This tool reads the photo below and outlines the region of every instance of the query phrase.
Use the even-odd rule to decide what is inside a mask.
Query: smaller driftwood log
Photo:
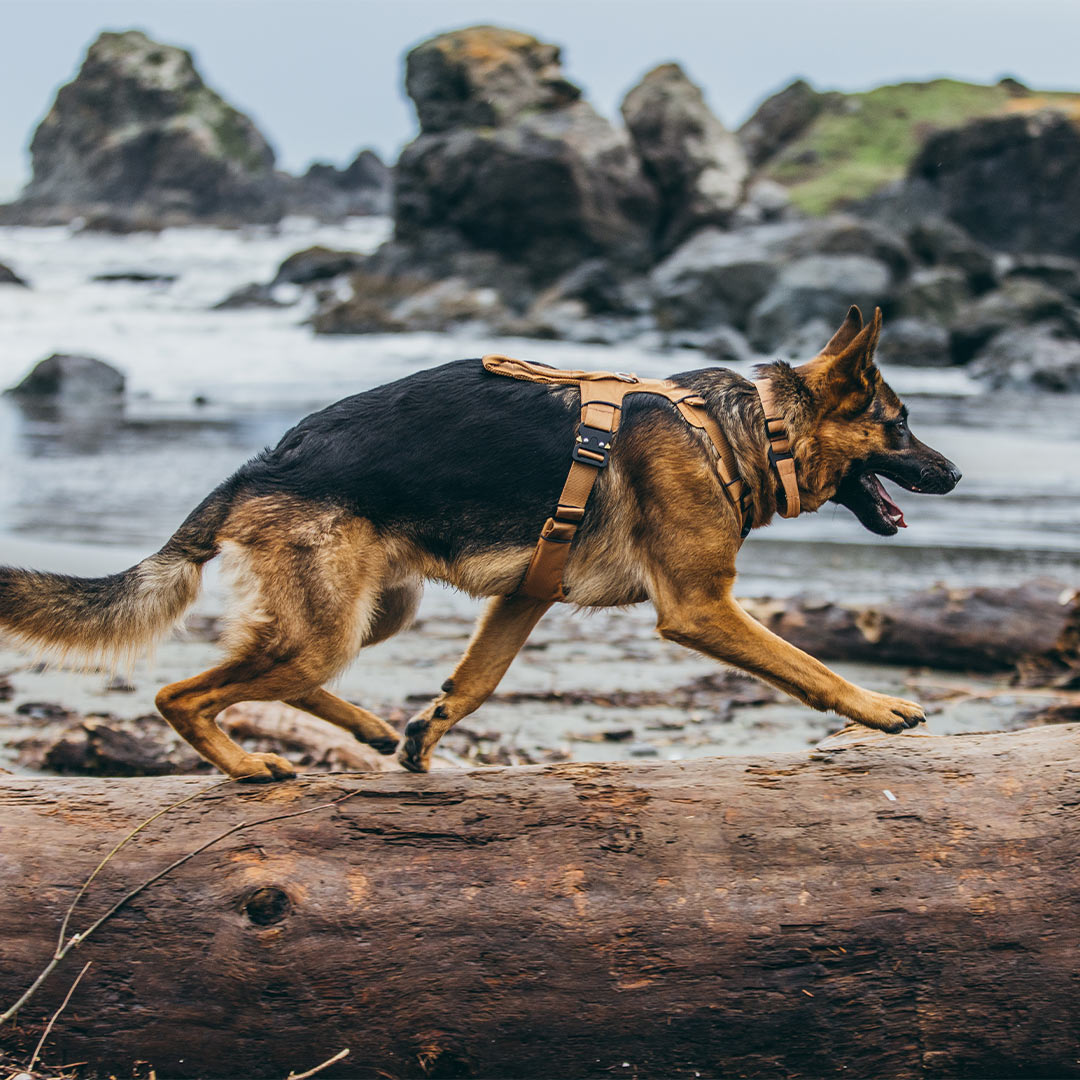
[[[807,753],[652,764],[576,764],[435,774],[331,775],[260,788],[193,778],[76,780],[0,777],[0,1008],[13,1003],[49,961],[65,911],[98,861],[151,814],[187,796],[196,796],[146,827],[105,866],[76,910],[69,932],[80,931],[132,888],[215,837],[223,837],[134,898],[69,955],[0,1035],[3,1049],[25,1059],[84,962],[92,962],[45,1045],[49,1062],[90,1061],[98,1075],[279,1078],[351,1049],[327,1077],[566,1077],[1080,1076],[1080,728],[1063,725],[1009,735],[889,737],[858,733]]]
[[[820,658],[910,665],[983,672],[1016,670],[1021,681],[1030,685],[1050,682],[1065,686],[1080,680],[1080,591],[1050,580],[1035,580],[1013,588],[930,589],[879,605],[847,606],[804,599],[746,601],[747,608],[778,635]]]

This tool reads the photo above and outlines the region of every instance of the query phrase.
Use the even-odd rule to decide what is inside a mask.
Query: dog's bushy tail
[[[232,502],[225,485],[210,495],[194,510],[161,550],[123,572],[100,578],[86,578],[0,566],[0,631],[22,644],[59,660],[77,658],[87,663],[117,664],[144,652],[177,623],[199,594],[203,565],[219,552],[216,536]]]

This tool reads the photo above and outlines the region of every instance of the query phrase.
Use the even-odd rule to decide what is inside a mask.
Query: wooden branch
[[[784,600],[744,601],[748,610],[777,634],[822,659],[837,659],[989,672],[1015,669],[1026,686],[1052,682],[1064,686],[1080,672],[1080,591],[1046,579],[1037,579],[1016,587],[948,589],[940,586],[886,603],[850,607],[796,597]]]
[[[68,933],[80,932],[133,888],[217,836],[222,838],[131,899],[68,955],[0,1036],[3,1049],[25,1061],[84,962],[93,962],[44,1045],[46,1061],[90,1061],[96,1073],[130,1077],[137,1061],[160,1077],[281,1077],[310,1070],[345,1046],[351,1054],[318,1073],[326,1077],[715,1077],[1080,1075],[1080,932],[1080,726],[1064,725],[1007,735],[890,737],[847,733],[806,754],[646,764],[582,764],[430,774],[332,775],[267,787],[216,786],[205,777],[112,780],[0,777],[0,1011],[18,999],[52,957],[61,921],[80,885],[108,851],[158,809],[208,789],[147,826],[104,867],[76,908]]]

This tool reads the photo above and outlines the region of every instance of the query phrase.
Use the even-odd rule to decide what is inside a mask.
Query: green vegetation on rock
[[[787,186],[794,204],[809,213],[821,214],[849,202],[866,197],[888,183],[901,178],[928,136],[942,129],[959,126],[977,118],[1050,107],[1074,114],[1080,112],[1080,94],[1027,92],[1020,84],[1004,82],[989,87],[944,78],[931,81],[884,86],[864,93],[824,95],[823,108],[812,122],[766,162],[761,174]]]

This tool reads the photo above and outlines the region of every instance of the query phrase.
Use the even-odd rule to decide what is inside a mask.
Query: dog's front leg
[[[425,772],[429,769],[432,750],[444,734],[457,722],[480,706],[493,691],[534,627],[551,603],[520,596],[492,598],[479,620],[466,652],[449,679],[442,685],[442,693],[406,724],[397,759],[406,768],[415,772]]]
[[[914,702],[868,691],[842,678],[819,661],[774,634],[746,613],[731,595],[730,583],[711,589],[678,590],[662,587],[657,598],[658,630],[662,636],[746,670],[821,712],[830,710],[873,728],[895,733],[925,720],[922,708]]]

